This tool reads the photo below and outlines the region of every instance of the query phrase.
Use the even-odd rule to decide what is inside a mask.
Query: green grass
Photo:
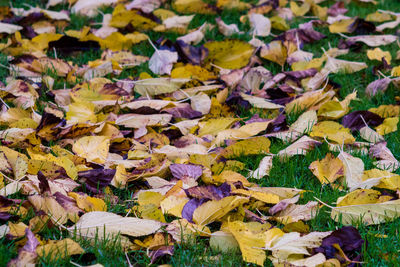
[[[302,156],[295,156],[286,162],[275,158],[269,176],[259,180],[251,180],[262,186],[273,186],[299,188],[307,190],[300,202],[303,204],[317,197],[329,205],[333,204],[338,198],[346,193],[321,184],[308,168],[312,161],[323,158],[329,151],[325,144]],[[145,250],[129,251],[125,254],[116,240],[95,241],[95,244],[75,238],[85,250],[85,254],[59,259],[43,258],[37,263],[41,266],[71,266],[71,261],[80,265],[100,263],[106,266],[129,266],[127,258],[135,266],[147,266],[150,262]],[[369,98],[364,93],[366,86],[378,78],[372,72],[373,66],[377,66],[379,62],[369,61],[366,55],[367,45],[358,53],[351,52],[339,58],[367,63],[369,67],[356,75],[330,74],[330,80],[342,85],[338,95],[341,99],[356,89],[360,99],[351,103],[352,110],[364,110],[384,104],[396,104],[395,96],[399,95],[398,89],[391,85],[385,93]],[[357,223],[361,236],[369,243],[363,250],[365,266],[397,266],[399,261],[400,239],[399,233],[400,219],[391,222],[369,227]],[[157,264],[170,264],[174,266],[254,266],[243,261],[240,253],[234,252],[222,254],[209,247],[207,238],[198,237],[194,240],[188,240],[184,243],[175,245],[175,251],[173,257],[161,259]],[[188,28],[196,28],[207,22],[215,24],[215,17],[221,17],[226,24],[236,23],[241,31],[248,32],[249,26],[241,23],[238,18],[246,12],[235,11],[224,11],[218,15],[196,15]],[[400,12],[400,5],[394,0],[381,0],[377,6],[350,2],[348,16],[358,16],[362,18],[378,9]],[[334,222],[329,216],[329,208],[322,206],[315,219],[306,223],[312,231],[323,231],[334,230],[343,225],[339,222]],[[338,35],[329,34],[327,27],[320,27],[316,29],[329,37],[318,42],[305,45],[304,50],[314,53],[315,57],[323,56],[323,48],[336,47],[340,39]],[[113,189],[113,193],[120,198],[117,205],[107,202],[109,211],[124,215],[132,203],[123,201],[132,198],[136,188],[133,184],[125,190]],[[3,237],[0,241],[0,266],[6,266],[10,259],[15,258],[18,252],[17,240],[11,241]],[[71,24],[65,29],[76,29],[102,21],[101,14],[92,19],[71,14]],[[63,58],[79,66],[100,58],[101,51],[92,51],[75,56]],[[396,158],[400,159],[400,130],[385,136],[389,148]],[[257,168],[263,155],[240,157],[236,159],[246,164],[242,174],[246,176],[248,171]],[[45,239],[61,239],[69,234],[54,227],[42,229],[40,233]],[[151,45],[145,41],[132,47],[132,53],[140,55],[151,56],[154,51]],[[119,78],[136,77],[142,72],[151,73],[146,63],[121,73]],[[179,34],[148,32],[149,37],[154,41],[161,37],[175,41]],[[206,33],[203,43],[212,40],[226,40],[216,28]],[[26,0],[13,3],[13,7],[22,7],[27,4],[44,8],[46,1]],[[396,43],[383,47],[383,49],[391,52],[393,58],[392,66],[400,65],[400,60],[395,60],[396,52],[399,48]],[[264,59],[262,64],[274,74],[281,72],[283,68]],[[289,145],[277,140],[272,140],[271,152],[276,153]],[[248,118],[260,111],[252,108],[252,110],[241,110],[240,116]],[[55,89],[63,89],[65,81],[49,73],[48,74],[56,79]],[[0,81],[4,83],[9,70],[0,66]],[[286,115],[289,124],[295,121],[302,111]],[[361,156],[367,169],[373,168],[371,159],[366,156]],[[310,19],[296,19],[289,25],[294,28]],[[252,37],[247,34],[233,36],[233,38],[249,41]],[[6,55],[0,54],[0,64],[8,65]],[[28,224],[34,214],[32,210],[23,221]],[[67,5],[60,5],[53,10],[67,9]],[[111,13],[113,9],[105,8],[101,12]],[[261,38],[265,42],[271,41],[272,37]],[[0,5],[8,5],[8,1],[1,0]],[[44,96],[40,100],[44,102],[50,100]],[[324,6],[332,4],[336,1],[328,1]],[[49,51],[47,56],[54,56],[53,52]],[[395,29],[384,33],[396,33]],[[272,265],[267,259],[265,266]],[[290,70],[290,66],[285,66],[284,70]],[[74,85],[66,84],[69,88]],[[275,35],[280,31],[273,31]],[[396,173],[400,174],[400,169]]]

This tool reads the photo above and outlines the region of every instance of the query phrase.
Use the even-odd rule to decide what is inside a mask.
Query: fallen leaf
[[[173,68],[173,63],[176,63],[178,59],[178,55],[177,52],[172,52],[168,50],[156,50],[152,56],[149,61],[149,67],[152,72],[156,74],[162,75],[163,74],[171,74],[172,66]]]
[[[344,168],[343,164],[341,160],[333,156],[332,154],[328,153],[325,157],[325,158],[320,161],[315,161],[310,164],[309,168],[313,173],[319,180],[321,184],[332,183],[344,174]]]
[[[393,200],[385,202],[381,203],[369,204],[354,205],[346,206],[334,207],[331,212],[331,218],[336,221],[340,221],[345,225],[353,223],[359,221],[367,225],[378,224],[386,222],[394,219],[398,217],[400,213],[398,212],[400,203],[399,200]]]
[[[384,59],[389,65],[391,62],[392,57],[390,53],[391,52],[381,50],[380,48],[376,48],[372,50],[367,50],[367,55],[370,60],[376,60],[381,61]]]
[[[281,41],[273,41],[261,48],[260,55],[261,57],[276,63],[282,66],[283,66],[286,61],[287,55],[287,50],[283,45]]]
[[[269,35],[271,30],[271,23],[270,19],[262,15],[262,14],[253,13],[249,15],[249,18],[250,24],[252,28],[251,33],[255,36],[260,36],[264,37]]]
[[[212,200],[207,202],[203,204],[196,209],[193,214],[193,221],[197,224],[202,225],[206,225],[212,222],[221,218],[229,212],[234,209],[243,204],[248,202],[248,198],[244,197],[234,196],[229,196],[219,200],[214,201]]]
[[[247,65],[254,50],[254,49],[250,44],[237,40],[226,40],[224,41],[215,41],[204,44],[204,47],[208,49],[209,53],[207,59],[216,65],[222,68],[234,69],[238,69],[243,67]]]
[[[152,220],[141,219],[132,217],[123,217],[114,213],[98,211],[92,211],[94,212],[89,212],[82,215],[76,224],[68,229],[72,231],[76,231],[77,235],[88,239],[99,238],[103,240],[108,238],[115,237],[119,234],[135,237],[150,235],[160,229],[163,223]],[[121,236],[123,242],[129,243],[129,240]]]
[[[355,142],[355,138],[351,135],[350,130],[350,129],[344,127],[338,123],[333,121],[323,121],[313,126],[312,130],[310,134],[311,137],[327,138],[328,139],[334,141],[339,144],[350,144]]]
[[[262,248],[265,244],[268,237],[265,231],[267,229],[263,229],[261,224],[255,222],[253,223],[246,223],[238,221],[233,222],[229,222],[227,227],[229,231],[234,237],[239,245],[240,249],[242,253],[243,260],[250,263],[254,263],[260,266],[263,266],[266,259],[266,255]]]
[[[308,151],[321,144],[321,142],[315,140],[307,136],[303,136],[295,142],[284,149],[278,152],[278,156],[283,159],[296,155],[305,155]]]
[[[378,126],[376,128],[377,133],[381,135],[385,135],[389,133],[397,131],[397,127],[399,120],[399,118],[398,117],[395,117],[391,118],[385,118],[385,120]]]
[[[72,150],[79,156],[84,158],[90,162],[100,163],[105,163],[109,152],[110,141],[108,137],[104,136],[88,136],[78,139],[73,145]]]
[[[256,179],[260,179],[264,177],[264,176],[268,176],[273,164],[272,163],[273,157],[271,156],[265,156],[260,162],[258,168],[253,171],[250,171],[249,173],[249,177]]]
[[[225,253],[232,251],[238,250],[239,246],[239,244],[231,233],[222,231],[217,231],[212,234],[210,238],[210,247],[214,250],[219,251]]]
[[[90,0],[78,0],[72,7],[71,9],[72,13],[75,13],[88,16],[91,17],[95,16],[98,12],[97,8],[98,8],[103,5],[109,5],[113,4],[117,2],[116,0],[102,0],[98,1]]]
[[[52,240],[48,243],[43,245],[39,245],[36,249],[36,251],[39,257],[46,258],[44,257],[49,257],[53,259],[61,258],[65,258],[72,255],[77,255],[82,254],[85,252],[78,243],[69,238],[64,238],[66,239],[58,240]]]
[[[219,30],[223,35],[228,37],[234,34],[242,34],[245,32],[241,32],[236,24],[230,24],[228,25],[223,22],[221,18],[216,18],[216,22]]]
[[[310,255],[307,249],[314,248],[318,247],[322,242],[323,239],[331,234],[331,232],[313,232],[303,236],[300,236],[301,233],[293,232],[291,233],[287,233],[276,239],[271,245],[267,245],[264,249],[272,251],[272,255],[277,258],[282,259],[287,259],[290,255],[295,254]]]

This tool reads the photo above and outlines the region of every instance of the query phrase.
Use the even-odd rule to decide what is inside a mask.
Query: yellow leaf
[[[43,257],[46,258],[50,257],[53,261],[54,260],[58,258],[65,258],[69,256],[74,255],[81,254],[85,252],[80,246],[78,243],[69,238],[64,238],[66,239],[58,240],[50,240],[48,244],[43,245],[39,245],[36,249],[36,251],[39,257]]]
[[[380,116],[384,118],[394,117],[398,117],[400,114],[400,106],[398,105],[380,105],[379,107],[375,108],[370,108],[369,111],[379,115]]]
[[[177,217],[180,218],[182,217],[182,210],[185,205],[189,200],[188,198],[184,197],[180,197],[173,195],[167,197],[160,202],[161,209],[163,214],[169,214]]]
[[[356,92],[354,92],[354,93],[347,95],[345,99],[342,101],[333,100],[325,102],[326,103],[322,104],[318,110],[318,116],[325,117],[323,118],[334,120],[338,119],[344,116],[349,110],[349,105],[351,101],[357,99],[356,96]]]
[[[13,171],[15,180],[20,180],[26,173],[28,169],[28,158],[27,156],[23,154],[13,150],[5,146],[0,146],[0,151],[2,151],[7,159],[8,162],[11,166]]]
[[[320,70],[321,69],[323,64],[326,60],[326,57],[324,56],[320,58],[314,58],[309,61],[300,61],[294,62],[291,66],[292,70],[296,71],[301,70],[305,70],[310,68],[314,68],[318,70]],[[292,56],[293,54],[293,53],[289,55]]]
[[[214,41],[204,44],[204,47],[208,49],[209,53],[207,59],[216,65],[222,68],[233,69],[238,69],[243,67],[247,65],[253,53],[254,49],[251,45],[245,42],[238,40],[227,40],[223,41]]]
[[[383,57],[387,63],[390,64],[391,62],[392,57],[390,53],[391,52],[381,50],[380,48],[376,48],[372,50],[367,50],[367,57],[371,60],[375,60],[382,61]],[[392,71],[393,73],[393,70]]]
[[[63,35],[62,34],[50,33],[45,33],[35,36],[31,41],[33,46],[40,50],[43,50],[48,48],[48,43],[50,42],[59,40]]]
[[[314,125],[314,126],[311,133],[310,134],[311,137],[315,137],[326,138],[333,141],[337,142],[339,144],[351,144],[355,142],[355,138],[351,135],[350,130],[350,129],[344,127],[338,123],[333,121],[324,121]]]
[[[115,186],[115,187],[123,189],[124,187],[125,189],[126,184],[130,177],[125,168],[123,164],[118,164],[117,169],[116,167],[116,172],[111,182],[111,185]]]
[[[278,30],[285,31],[289,30],[290,28],[285,19],[279,16],[272,16],[271,18],[270,16],[271,26],[271,27]]]
[[[0,115],[0,120],[1,124],[6,123],[19,123],[17,122],[23,119],[27,119],[31,117],[30,112],[21,108],[10,108],[5,111],[6,112],[1,112]]]
[[[74,199],[75,199],[77,206],[87,212],[94,211],[107,211],[107,206],[103,200],[98,198],[88,196],[85,194],[81,194],[74,192],[69,192],[68,195]]]
[[[301,6],[298,6],[298,4],[296,2],[292,1],[290,3],[290,8],[294,15],[297,16],[303,16],[310,10],[311,6],[308,2],[305,1]]]
[[[230,183],[240,182],[245,186],[250,186],[251,184],[244,176],[236,172],[228,170],[225,170],[218,175],[213,177],[213,180],[218,183],[221,184],[225,182]]]
[[[173,8],[177,11],[184,14],[191,14],[195,13],[202,14],[216,14],[216,11],[209,5],[201,0],[175,0],[172,4]]]
[[[42,169],[41,163],[46,162],[43,166],[44,168],[52,166],[52,165],[48,163],[53,163],[58,166],[62,167],[70,178],[75,180],[78,176],[78,172],[74,162],[70,159],[71,155],[63,153],[63,150],[58,149],[58,157],[56,157],[51,154],[45,154],[37,153],[30,149],[26,149],[31,159],[29,162],[29,172],[36,175],[38,171]],[[56,147],[53,151],[57,151]],[[47,170],[51,172],[51,169]]]
[[[32,69],[37,72],[42,73],[44,73],[49,72],[54,73],[58,76],[64,77],[72,70],[72,66],[71,66],[66,62],[60,59],[54,59],[46,57],[42,57],[42,58],[35,59],[31,64]]]
[[[328,119],[339,119],[339,118],[344,116],[347,112],[347,110],[343,108],[339,101],[327,101],[322,105],[318,111],[318,116],[324,117]]]
[[[396,174],[390,172],[386,170],[372,169],[370,170],[366,170],[363,175],[362,178],[364,181],[370,179],[376,179],[376,178],[380,179],[380,180],[379,184],[374,187],[379,188],[387,189],[395,191],[400,189],[400,176]]]
[[[282,66],[285,64],[287,56],[287,50],[285,46],[283,45],[281,41],[272,41],[264,47],[262,47],[260,54],[261,57],[276,63]]]
[[[269,121],[265,122],[259,122],[251,123],[244,125],[239,128],[235,129],[230,129],[219,131],[216,137],[212,142],[212,146],[219,146],[226,140],[236,140],[245,139],[253,136],[258,134],[266,129],[271,122],[272,121]],[[201,127],[201,123],[198,125]],[[201,128],[200,129],[201,132]]]
[[[8,234],[14,238],[21,237],[25,236],[25,230],[28,226],[22,222],[16,223],[9,222],[8,224],[9,228]]]
[[[379,196],[380,198],[381,194],[379,191],[371,189],[358,189],[356,190],[351,192],[344,196],[337,199],[337,207],[353,205],[369,204],[378,203],[379,201]]]
[[[202,225],[206,225],[219,219],[226,215],[227,213],[241,205],[248,202],[248,198],[244,197],[234,196],[229,196],[219,200],[212,200],[205,203],[200,206],[194,211],[193,216],[193,221],[197,224]]]
[[[370,188],[375,185],[379,183],[379,180],[371,180],[367,181],[370,183],[363,182],[362,178],[364,170],[364,164],[362,160],[347,153],[342,151],[337,157],[342,161],[344,168],[344,174],[346,181],[347,186],[350,188],[350,192],[357,188]]]
[[[85,158],[87,161],[101,164],[105,163],[109,152],[110,140],[107,136],[86,136],[79,139],[73,144],[72,149],[74,153],[81,157]]]
[[[138,196],[138,204],[140,205],[144,205],[153,204],[157,206],[159,206],[161,201],[165,198],[164,197],[161,193],[157,192],[145,191],[144,192],[140,192]]]
[[[255,227],[251,224],[260,224],[256,222],[252,222],[246,223],[239,221],[235,221],[233,222],[229,222],[227,227],[234,237],[239,244],[240,249],[242,254],[243,260],[250,263],[254,263],[261,266],[264,266],[264,262],[266,258],[266,252],[262,249],[265,245],[266,241],[269,236],[265,230],[260,227]]]
[[[388,13],[382,13],[378,11],[376,11],[376,12],[368,14],[366,18],[366,21],[377,22],[383,22],[392,20],[392,15],[391,15]]]
[[[151,19],[147,17],[141,15],[135,10],[126,10],[124,6],[123,5],[119,5],[114,8],[114,10],[112,16],[112,18],[109,25],[112,27],[120,28],[124,28],[130,24],[136,29],[142,31],[150,30],[159,25],[158,23]]]
[[[97,118],[94,111],[95,107],[96,106],[92,103],[88,102],[77,102],[70,104],[68,107],[68,111],[66,115],[67,123],[71,125],[71,124],[84,123],[89,123],[87,122],[95,123],[97,122]]]
[[[335,95],[335,92],[333,91],[324,92],[323,90],[317,90],[315,91],[309,91],[304,93],[304,94],[290,102],[285,106],[285,111],[289,113],[294,112],[302,111],[302,110],[317,106],[317,105],[329,100]]]
[[[266,203],[271,204],[275,204],[279,203],[280,199],[281,198],[277,195],[273,193],[267,192],[260,192],[249,190],[241,189],[237,189],[232,191],[233,193],[251,197]]]
[[[279,196],[280,198],[280,200],[291,198],[299,194],[301,194],[306,191],[305,190],[292,188],[280,187],[254,187],[250,190],[254,191],[267,193],[271,193]]]
[[[10,123],[9,127],[10,126],[12,128],[21,128],[19,129],[31,128],[35,129],[38,125],[38,123],[32,119],[30,118],[23,118],[13,123]]]
[[[316,4],[312,4],[311,9],[313,14],[319,18],[320,20],[325,21],[326,21],[328,14],[328,7],[322,7]]]
[[[383,136],[384,135],[397,131],[397,126],[399,122],[399,117],[389,117],[391,118],[386,118],[383,122],[383,123],[376,127],[376,129],[377,133]]]
[[[347,33],[351,30],[349,30],[351,24],[354,23],[355,19],[342,19],[344,20],[337,21],[333,23],[329,26],[329,31],[332,33]]]
[[[68,214],[66,210],[57,202],[55,198],[51,197],[43,197],[39,195],[33,195],[28,197],[29,202],[34,206],[37,211],[44,211],[47,215],[51,216],[51,220],[60,224],[64,224],[67,222],[68,218]]]
[[[114,32],[108,36],[104,39],[100,39],[99,42],[101,46],[102,49],[109,49],[113,51],[125,50],[131,48],[133,44],[135,44],[147,39],[147,36],[143,34],[135,33],[137,34],[130,34],[124,35],[118,32]]]
[[[338,178],[344,175],[344,168],[343,164],[341,160],[333,156],[332,154],[328,153],[325,158],[320,161],[315,161],[310,164],[309,168],[322,184],[328,183],[332,183]]]
[[[153,204],[145,204],[147,205],[142,205],[135,207],[138,209],[136,209],[139,213],[141,218],[145,219],[149,219],[159,221],[164,223],[166,222],[163,214],[159,207]],[[135,211],[134,207],[131,209]]]
[[[243,155],[243,156],[261,154],[265,154],[269,152],[270,143],[271,143],[268,138],[259,136],[260,137],[256,137],[237,142],[227,147],[222,151],[220,155],[228,159],[237,157]]]
[[[220,117],[222,118],[212,119],[208,119],[210,120],[200,122],[199,125],[200,129],[199,130],[199,136],[202,136],[210,134],[213,135],[217,134],[221,131],[224,130],[233,124],[238,119],[226,117]]]
[[[236,9],[241,11],[247,9],[248,9],[252,6],[249,3],[243,2],[239,0],[217,0],[217,4],[216,4],[218,8],[227,9]]]
[[[216,79],[216,78],[215,74],[209,71],[208,70],[196,65],[186,64],[187,65],[176,67],[174,68],[171,73],[171,78],[182,78],[197,79],[201,81],[211,80],[212,79]]]

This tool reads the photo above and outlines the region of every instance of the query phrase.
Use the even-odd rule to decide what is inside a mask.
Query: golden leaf
[[[212,200],[205,203],[200,206],[194,211],[193,216],[193,221],[197,224],[202,225],[206,225],[219,219],[226,215],[227,213],[241,205],[248,202],[248,198],[244,197],[234,196],[229,196],[219,200]]]
[[[341,160],[333,156],[332,154],[328,153],[325,157],[325,158],[320,161],[315,161],[310,164],[309,168],[322,184],[328,183],[332,183],[338,178],[344,175],[344,168],[343,164]]]
[[[334,141],[339,144],[351,144],[355,142],[355,138],[351,135],[350,130],[350,129],[344,127],[338,123],[333,121],[323,121],[313,126],[312,130],[310,134],[311,137],[315,137],[326,138],[330,140]]]
[[[81,157],[85,158],[87,161],[101,164],[105,163],[109,152],[110,141],[109,137],[103,136],[86,136],[80,138],[73,144],[72,149],[74,153]]]
[[[215,41],[204,44],[204,47],[208,49],[209,53],[207,59],[216,65],[222,68],[234,69],[238,69],[243,67],[247,65],[253,53],[254,49],[251,45],[242,41],[238,40],[227,40],[223,41]]]

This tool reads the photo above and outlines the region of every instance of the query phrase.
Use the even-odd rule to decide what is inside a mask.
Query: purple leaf
[[[198,199],[202,199],[219,200],[230,195],[231,189],[230,185],[226,183],[225,183],[218,187],[217,187],[213,185],[203,186],[198,186],[186,189],[185,191],[188,197],[196,198]]]
[[[391,79],[386,77],[387,78],[379,79],[370,83],[367,87],[365,91],[368,96],[373,96],[378,92],[385,92],[389,85],[391,81]]]
[[[190,200],[184,205],[184,206],[182,210],[182,217],[192,223],[193,223],[193,214],[196,209],[201,205],[206,202],[207,202],[207,199],[198,199],[194,198]]]
[[[151,260],[150,264],[154,264],[157,260],[158,259],[163,256],[168,255],[172,256],[174,252],[174,246],[170,245],[172,246],[162,246],[160,247],[156,250],[152,250],[148,252],[148,258],[149,256]]]
[[[347,128],[350,128],[352,131],[359,130],[363,127],[367,125],[371,127],[375,127],[379,125],[385,120],[378,115],[369,111],[363,110],[360,111],[355,111],[350,113],[343,117],[342,121],[342,125]]]
[[[96,194],[101,193],[103,188],[109,185],[115,174],[116,170],[112,169],[92,169],[94,170],[83,171],[79,172],[78,175],[80,182],[85,185],[85,186],[88,190],[89,191]]]
[[[328,236],[323,239],[321,246],[313,250],[316,253],[324,253],[327,259],[334,258],[336,253],[339,253],[333,245],[338,244],[343,251],[350,260],[355,261],[360,261],[362,256],[361,252],[363,247],[363,245],[366,241],[363,240],[357,229],[352,226],[345,226],[340,229],[334,231]],[[350,266],[356,266],[354,265],[347,265]]]
[[[191,178],[195,179],[195,180],[202,175],[202,167],[198,165],[182,164],[173,164],[169,166],[169,167],[173,176],[178,179]]]
[[[27,241],[21,250],[33,253],[36,253],[36,249],[39,244],[40,244],[39,242],[33,233],[30,229],[31,228],[26,228],[25,231],[26,236],[27,240]]]

